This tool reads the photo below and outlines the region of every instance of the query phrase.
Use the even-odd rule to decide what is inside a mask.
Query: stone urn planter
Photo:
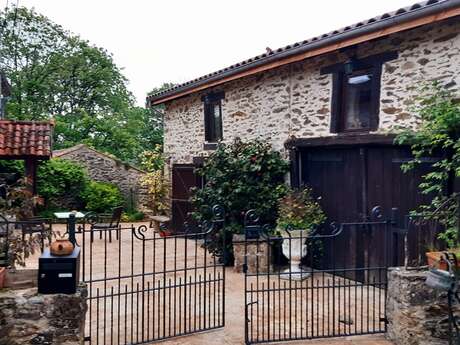
[[[301,265],[301,261],[303,257],[307,255],[307,247],[305,242],[307,238],[307,231],[301,230],[294,230],[287,232],[283,232],[282,236],[283,236],[282,250],[284,255],[289,259],[290,263],[290,267],[284,271],[281,275],[281,279],[294,280],[302,280],[307,278],[310,274],[302,271]]]

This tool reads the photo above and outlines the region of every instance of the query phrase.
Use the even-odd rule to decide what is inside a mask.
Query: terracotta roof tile
[[[54,123],[52,122],[26,121],[4,120],[0,120],[0,158],[9,157],[35,156],[39,158],[50,158],[52,151],[52,139]]]

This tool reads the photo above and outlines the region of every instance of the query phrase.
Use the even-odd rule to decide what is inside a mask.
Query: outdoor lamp
[[[345,74],[349,75],[353,73],[354,69],[355,71],[357,67],[357,61],[355,57],[351,57],[347,62],[345,62],[344,66],[344,70]]]

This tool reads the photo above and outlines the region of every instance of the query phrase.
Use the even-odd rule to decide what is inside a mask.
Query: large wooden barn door
[[[345,148],[315,148],[303,151],[300,156],[301,175],[301,182],[312,187],[316,197],[320,198],[320,202],[329,220],[338,222],[367,221],[373,207],[379,205],[387,215],[394,206],[398,209],[398,222],[400,226],[404,226],[405,216],[423,202],[427,201],[427,196],[421,194],[418,189],[422,175],[427,173],[436,159],[429,159],[416,170],[406,173],[402,172],[401,165],[410,159],[410,152],[408,148],[388,146],[356,146]],[[349,248],[355,248],[349,258],[350,264],[361,265],[372,265],[374,261],[381,261],[381,255],[388,255],[378,250],[382,239],[377,236],[368,236],[364,234],[359,238],[349,238],[355,244]],[[389,248],[391,255],[389,259],[392,265],[402,264],[403,255],[403,237],[395,234],[392,238]],[[376,248],[369,253],[360,250],[361,247]],[[415,242],[410,239],[413,234],[409,234],[409,242]],[[384,232],[375,232],[380,235]]]
[[[200,187],[200,180],[195,173],[195,166],[192,164],[174,164],[172,170],[172,223],[171,221],[172,228],[175,233],[179,233],[184,231],[184,223],[191,220],[189,214],[192,210],[191,202],[190,201],[191,193],[190,189],[193,187]]]

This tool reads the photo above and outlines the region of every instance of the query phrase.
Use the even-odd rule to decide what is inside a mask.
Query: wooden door
[[[172,218],[171,223],[173,231],[177,233],[184,232],[184,222],[192,222],[190,215],[192,208],[190,200],[191,196],[191,187],[199,187],[199,179],[195,173],[195,166],[192,164],[174,164],[172,170]]]
[[[320,148],[308,151],[301,153],[302,183],[312,188],[314,196],[318,199],[327,217],[327,223],[334,222],[355,222],[362,219],[363,213],[362,192],[363,194],[362,158],[359,150],[348,148],[339,148],[329,149]],[[357,229],[347,228],[340,236],[340,240],[325,240],[323,244],[323,252],[328,254],[322,260],[324,268],[335,268],[360,267],[363,261],[362,252],[359,248],[361,244],[360,233]],[[346,275],[350,278],[355,278],[355,272],[348,272],[353,274],[353,277]]]
[[[432,164],[437,158],[428,159],[415,170],[405,173],[401,169],[401,165],[410,159],[411,155],[409,148],[390,146],[362,146],[343,148],[315,148],[303,151],[300,153],[301,182],[312,187],[316,197],[320,198],[320,202],[329,220],[337,223],[363,221],[369,219],[373,207],[378,205],[382,207],[384,214],[389,217],[394,207],[398,209],[398,226],[403,228],[406,215],[423,203],[428,202],[429,196],[421,194],[418,188],[423,175],[430,171]],[[381,263],[392,265],[401,265],[403,261],[403,235],[376,230],[374,231],[351,231],[345,242],[343,253],[337,249],[333,265],[344,265],[353,267],[362,266],[376,266]],[[408,238],[409,246],[409,257],[414,257],[418,255],[418,233],[410,233]]]
[[[426,158],[413,170],[404,173],[400,167],[412,158],[409,148],[399,147],[371,147],[366,149],[368,162],[366,175],[368,180],[366,196],[368,207],[372,205],[380,205],[386,214],[390,214],[392,206],[397,208],[397,227],[402,228],[406,227],[407,216],[412,211],[417,209],[419,205],[430,203],[430,196],[421,193],[418,186],[422,181],[422,176],[432,171],[432,164],[441,158],[437,157]],[[425,238],[429,242],[436,237],[435,228],[420,230],[411,228],[408,234],[408,258],[411,262],[420,256],[419,252],[423,250]],[[390,235],[390,242],[389,263],[394,266],[404,264],[404,236],[395,232]],[[371,239],[376,246],[383,241],[380,237],[375,237]]]

